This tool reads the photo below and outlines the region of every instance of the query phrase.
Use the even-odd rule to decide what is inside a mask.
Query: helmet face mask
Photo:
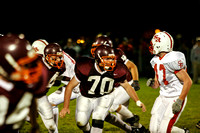
[[[174,41],[171,35],[168,33],[164,31],[162,32],[160,32],[154,35],[150,43],[149,50],[151,54],[155,54],[156,55],[160,53],[161,52],[171,52],[173,49]]]
[[[11,73],[10,78],[11,80],[18,81],[22,81],[26,83],[27,84],[33,84],[38,82],[42,73],[42,64],[38,59],[37,61],[37,57],[33,57],[35,58],[29,59],[26,58],[26,61],[28,62],[23,62],[23,64],[19,64],[21,63],[18,61],[19,67],[20,65],[20,70],[17,70]],[[30,61],[32,62],[29,62]]]
[[[102,70],[109,71],[113,71],[116,65],[116,57],[114,53],[114,49],[108,46],[100,45],[102,46],[97,47],[97,49],[95,51],[95,59],[98,65]]]
[[[55,67],[59,69],[62,67],[64,60],[63,59],[63,55],[61,55],[49,54],[45,57],[49,64],[53,67]]]
[[[44,50],[45,58],[46,62],[51,66],[56,68],[61,69],[63,65],[64,61],[63,53],[62,49],[59,44],[55,43],[50,43],[52,44],[47,45]]]
[[[100,61],[101,61],[99,64],[100,68],[101,67],[106,71],[113,71],[113,70],[116,65],[116,59],[115,55],[110,55],[108,56],[102,56]]]

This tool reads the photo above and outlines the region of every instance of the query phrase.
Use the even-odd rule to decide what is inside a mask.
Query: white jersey
[[[152,66],[153,67],[157,78],[160,86],[160,95],[167,97],[173,97],[178,96],[181,94],[183,86],[183,83],[179,80],[175,74],[180,70],[183,69],[187,69],[185,57],[183,53],[177,51],[173,51],[168,53],[163,57],[161,58],[158,56],[154,56],[150,62]]]
[[[75,63],[76,63],[74,59],[69,55],[67,53],[63,52],[64,54],[64,60],[66,69],[65,72],[60,75],[60,76],[64,76],[69,78],[69,80],[67,81],[61,80],[62,83],[66,85],[68,84],[70,80],[74,77],[75,73],[74,69],[75,67]],[[78,93],[79,91],[79,85],[77,85],[73,90],[73,92]]]
[[[64,72],[59,76],[65,76],[69,78],[70,78],[70,81],[72,79],[75,74],[74,69],[75,65],[75,61],[71,56],[64,52],[63,53],[64,57],[64,61],[66,69],[65,72]],[[64,80],[60,81],[65,84],[66,85],[67,85],[69,81],[62,81]]]

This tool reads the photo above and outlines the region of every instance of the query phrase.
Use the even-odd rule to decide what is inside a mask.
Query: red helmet
[[[59,69],[62,67],[64,61],[63,58],[63,51],[60,45],[56,43],[53,43],[49,44],[45,47],[44,52],[45,59],[50,66],[55,67]]]
[[[9,80],[16,81],[22,81],[28,84],[38,83],[36,82],[38,82],[41,75],[42,69],[42,62],[36,59],[39,57],[37,55],[32,48],[29,42],[25,39],[23,34],[19,35],[19,36],[11,34],[7,34],[7,35],[0,37],[0,50],[1,48],[0,57],[0,75]]]
[[[95,54],[94,56],[96,48],[101,45],[105,45],[108,46],[113,47],[113,44],[111,39],[106,35],[103,35],[97,38],[96,39],[94,43],[92,44],[91,53],[94,58],[95,56]]]
[[[98,47],[97,47],[95,51],[95,59],[98,65],[102,68],[107,71],[113,71],[113,70],[116,65],[116,57],[114,53],[114,49],[111,47],[103,45],[102,45]]]

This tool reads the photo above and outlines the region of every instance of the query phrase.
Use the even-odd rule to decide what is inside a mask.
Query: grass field
[[[197,129],[195,126],[198,121],[200,121],[200,85],[193,84],[188,95],[188,101],[184,111],[176,125],[176,126],[181,127],[185,127],[189,128],[191,133],[200,133],[200,129]],[[141,89],[137,92],[140,99],[146,106],[147,110],[146,112],[142,112],[141,109],[136,106],[134,101],[130,99],[130,103],[129,108],[133,113],[140,115],[140,123],[144,125],[147,129],[149,126],[150,119],[151,115],[150,114],[154,101],[159,94],[159,89],[155,90],[146,86],[146,80],[148,79],[142,78],[140,80],[140,85]],[[70,106],[71,114],[62,119],[60,117],[58,128],[60,133],[81,133],[82,131],[78,128],[77,127],[75,121],[75,110],[76,100],[74,100],[70,102]],[[104,125],[104,133],[125,133],[122,130],[105,122]],[[20,133],[26,133],[28,132],[30,128],[30,123],[26,122],[23,127],[20,131]],[[40,124],[40,129],[42,133],[46,133],[47,129],[45,127],[39,116],[38,120],[39,126]],[[47,93],[49,94],[56,90],[56,88],[51,88],[49,92]],[[59,104],[59,109],[63,108],[63,104]]]

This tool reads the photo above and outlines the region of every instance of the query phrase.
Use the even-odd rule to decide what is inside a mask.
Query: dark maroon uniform
[[[0,79],[0,132],[4,133],[15,132],[15,130],[22,126],[24,120],[28,114],[32,103],[33,97],[39,97],[45,94],[47,90],[46,91],[47,80],[48,74],[46,69],[43,65],[42,75],[40,78],[39,82],[34,84],[28,85],[23,82],[14,82],[14,83]]]
[[[99,72],[98,71],[96,68],[95,60],[87,57],[81,57],[77,62],[75,68],[76,77],[77,77],[80,82],[81,80],[80,87],[80,91],[83,96],[88,97],[100,97],[104,95],[108,94],[112,92],[114,87],[118,85],[119,85],[120,82],[124,82],[127,78],[129,73],[129,71],[126,66],[122,63],[121,62],[117,62],[117,64],[113,71],[109,71]]]

